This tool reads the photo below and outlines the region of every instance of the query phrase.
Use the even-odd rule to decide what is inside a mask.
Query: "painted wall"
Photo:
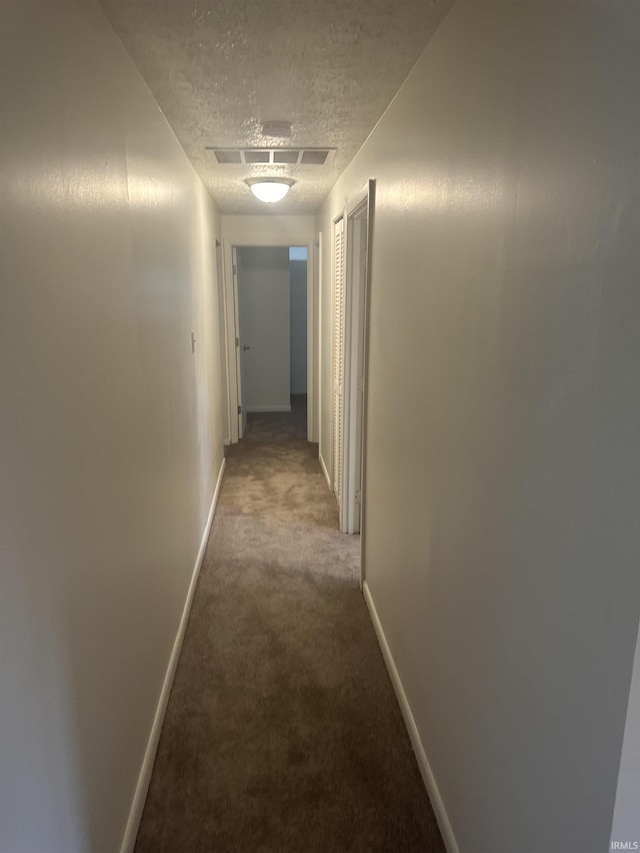
[[[0,849],[14,853],[93,851],[108,853],[119,849],[222,460],[217,300],[215,296],[215,233],[220,230],[216,210],[147,89],[98,7],[90,2],[6,1],[0,7],[1,154],[2,194],[0,353],[1,375],[0,508],[1,589],[0,604]],[[190,332],[194,329],[198,343],[192,355]]]
[[[242,404],[248,411],[285,411],[290,409],[290,322],[289,253],[287,247],[242,247],[237,249],[238,295],[242,373]]]
[[[443,826],[447,817],[461,853],[602,853],[608,849],[639,616],[640,587],[638,534],[639,212],[638,7],[634,4],[473,2],[456,4],[370,137],[328,197],[316,222],[325,237],[323,270],[330,271],[330,220],[370,176],[377,180],[371,287],[365,542],[367,583],[441,798]],[[322,352],[330,352],[331,292],[327,275],[322,285]],[[324,460],[330,461],[330,410],[321,412]],[[330,401],[330,363],[322,364],[323,401]]]
[[[262,216],[225,215],[221,216],[223,237],[230,245],[261,246],[277,245],[282,246],[309,246],[313,244],[314,238],[315,220],[314,216],[280,216],[273,214],[266,214]]]
[[[301,260],[289,260],[290,274],[290,360],[291,394],[307,394],[307,261]]]

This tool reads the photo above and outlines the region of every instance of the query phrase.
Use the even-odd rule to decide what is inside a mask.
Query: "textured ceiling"
[[[451,6],[452,0],[264,0],[101,0],[105,13],[127,49],[195,167],[224,214],[313,213],[375,125]],[[337,148],[330,166],[251,166],[219,165],[208,147],[243,147],[281,146]],[[293,178],[296,182],[284,201],[269,207],[254,199],[243,179],[264,174]],[[261,135],[263,121],[288,120],[293,124],[290,141]]]

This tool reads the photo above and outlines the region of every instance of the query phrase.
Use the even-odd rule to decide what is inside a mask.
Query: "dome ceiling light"
[[[295,181],[277,178],[260,177],[251,179],[246,181],[255,197],[264,202],[269,203],[276,203],[284,198]]]

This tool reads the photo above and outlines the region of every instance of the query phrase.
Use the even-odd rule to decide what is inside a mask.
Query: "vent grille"
[[[236,165],[277,164],[312,166],[321,166],[328,165],[332,160],[336,150],[329,148],[307,149],[279,148],[233,149],[223,149],[208,146],[206,150],[213,153],[218,163],[222,165]]]
[[[239,164],[243,163],[240,151],[224,150],[219,150],[215,152],[219,164]]]
[[[297,164],[300,153],[298,150],[274,150],[272,163],[283,164]]]
[[[306,150],[302,152],[301,159],[301,164],[306,165],[323,165],[325,164],[328,152],[317,150]]]
[[[264,163],[270,163],[270,151],[254,150],[243,152],[245,163],[249,164]]]

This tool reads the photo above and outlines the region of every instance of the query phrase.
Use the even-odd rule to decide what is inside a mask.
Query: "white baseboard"
[[[147,795],[167,705],[179,658],[198,579],[212,524],[222,482],[226,459],[223,458],[219,473],[208,517],[193,571],[180,622],[166,672],[155,715],[140,772],[120,850],[120,853],[132,853],[134,846]]]
[[[423,745],[410,707],[380,621],[366,579],[363,583],[363,592],[390,678],[392,682],[404,719],[416,757],[420,771],[440,829],[448,853],[459,853],[459,849]]]
[[[291,405],[270,405],[266,406],[253,406],[246,409],[247,413],[258,413],[281,412],[291,412]]]
[[[323,472],[327,485],[330,491],[332,491],[332,487],[330,478],[323,458],[321,452],[319,452],[319,460],[322,472]]]

